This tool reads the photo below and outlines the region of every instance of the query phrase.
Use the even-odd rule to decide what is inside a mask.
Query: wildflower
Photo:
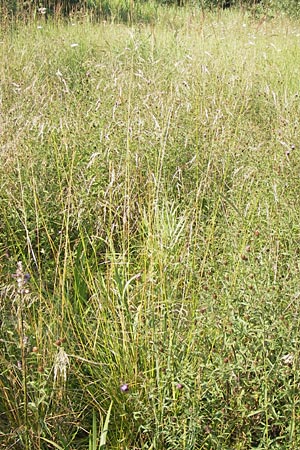
[[[41,15],[45,15],[47,11],[47,8],[45,7],[40,7],[39,9],[38,7],[38,11]]]
[[[287,354],[282,356],[281,360],[284,365],[292,365],[294,360],[294,355],[290,353]]]
[[[177,383],[176,388],[179,390],[183,389],[183,385],[181,383]]]
[[[129,390],[129,385],[125,383],[126,384],[122,384],[120,388],[121,392],[128,392]]]
[[[71,46],[71,48],[77,47],[80,45],[77,43],[73,43],[69,46]]]

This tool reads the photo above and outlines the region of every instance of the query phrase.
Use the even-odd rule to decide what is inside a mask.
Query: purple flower
[[[176,386],[178,390],[181,390],[183,387],[184,386],[180,383],[179,382]]]
[[[122,384],[120,388],[122,392],[128,392],[129,388],[128,384],[124,383],[126,384]]]

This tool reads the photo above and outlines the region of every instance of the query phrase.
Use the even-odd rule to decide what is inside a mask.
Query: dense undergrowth
[[[300,25],[280,16],[275,20],[229,11],[216,14],[161,9],[155,24],[129,26],[106,23],[92,25],[88,20],[78,19],[66,24],[38,22],[6,29],[1,35],[0,98],[1,159],[0,170],[0,263],[1,267],[0,326],[0,447],[7,449],[172,449],[294,449],[299,447],[299,197],[299,81]]]

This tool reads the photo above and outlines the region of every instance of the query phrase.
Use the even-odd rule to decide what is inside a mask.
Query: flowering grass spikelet
[[[70,365],[69,358],[63,347],[59,347],[57,353],[55,357],[54,366],[54,383],[56,383],[60,380],[62,381],[63,387],[66,383],[67,379],[67,372],[68,368]]]

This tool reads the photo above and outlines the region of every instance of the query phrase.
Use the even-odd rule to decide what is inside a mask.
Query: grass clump
[[[1,246],[0,399],[0,430],[3,448],[61,449],[102,448],[127,449],[298,448],[299,380],[298,201],[299,70],[295,64],[299,51],[299,25],[286,19],[261,22],[237,12],[201,15],[184,12],[161,17],[157,24],[133,26],[83,23],[28,25],[2,36],[1,94],[0,237]]]

